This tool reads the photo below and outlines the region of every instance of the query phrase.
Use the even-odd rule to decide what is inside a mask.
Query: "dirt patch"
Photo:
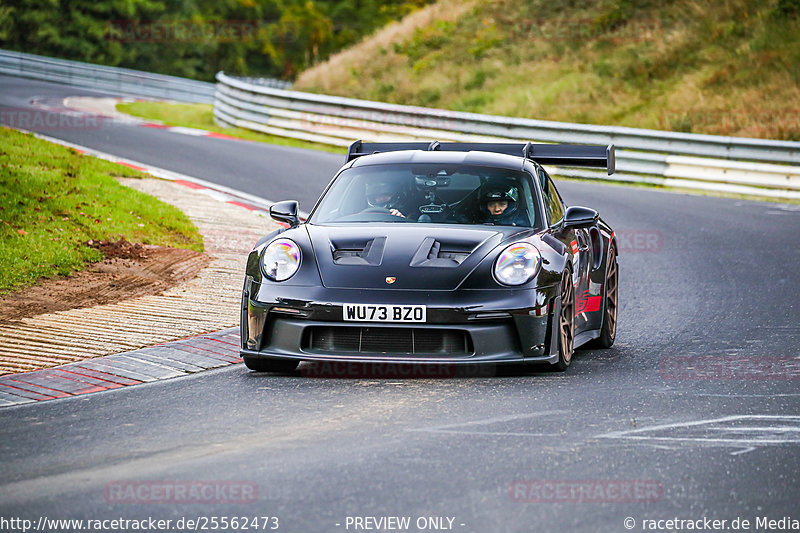
[[[92,242],[86,243],[101,251],[106,258],[71,276],[43,279],[36,285],[0,298],[0,323],[48,313],[105,304],[140,296],[159,294],[168,289],[195,277],[201,269],[208,265],[211,259],[207,254],[194,251],[133,243],[122,240],[115,242]]]

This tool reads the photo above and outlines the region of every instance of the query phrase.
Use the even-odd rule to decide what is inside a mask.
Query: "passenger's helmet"
[[[366,184],[366,199],[369,206],[390,209],[397,207],[400,199],[401,193],[400,188],[398,184],[390,181],[372,182]]]
[[[481,208],[486,215],[488,221],[497,222],[511,219],[517,208],[519,195],[516,187],[509,185],[491,185],[486,187],[481,196]],[[489,214],[488,207],[488,203],[494,201],[507,201],[508,205],[506,209],[502,214],[496,215]]]

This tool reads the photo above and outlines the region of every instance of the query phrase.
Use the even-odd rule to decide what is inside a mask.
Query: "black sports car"
[[[606,348],[613,344],[617,325],[618,295],[617,246],[613,231],[591,208],[565,206],[543,164],[602,167],[614,172],[614,147],[564,145],[431,143],[356,143],[348,149],[346,163],[333,178],[304,223],[299,219],[297,201],[278,202],[270,208],[271,217],[289,226],[263,237],[249,255],[242,299],[241,332],[243,361],[251,370],[286,372],[296,369],[300,361],[336,361],[469,364],[484,363],[544,363],[562,372],[570,365],[574,348],[587,343]]]

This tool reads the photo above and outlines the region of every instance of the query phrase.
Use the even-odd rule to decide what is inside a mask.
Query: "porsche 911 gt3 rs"
[[[594,166],[614,171],[614,147],[593,146],[484,143],[368,143],[357,141],[350,146],[345,162],[324,191],[305,222],[299,219],[297,201],[278,202],[270,208],[271,216],[288,227],[261,238],[248,257],[241,309],[241,353],[247,367],[256,371],[292,372],[301,361],[350,361],[379,363],[428,364],[533,363],[564,371],[571,364],[574,348],[586,344],[608,349],[614,342],[617,325],[618,293],[617,243],[613,231],[592,208],[565,205],[543,165]]]

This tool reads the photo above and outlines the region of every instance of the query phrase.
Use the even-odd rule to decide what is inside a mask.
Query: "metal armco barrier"
[[[0,50],[0,74],[22,77],[64,84],[129,96],[199,103],[212,103],[214,99],[214,84],[177,77],[150,73],[134,70],[52,58],[30,54],[4,50]]]
[[[683,133],[631,128],[577,124],[487,115],[391,104],[271,88],[232,77],[219,72],[213,111],[218,123],[288,137],[345,147],[358,138],[367,141],[394,141],[425,140],[481,142],[520,141],[616,145],[617,172],[609,178],[613,180],[784,198],[800,198],[800,142],[795,142]],[[601,172],[583,169],[553,168],[553,174],[577,178],[610,179]]]

